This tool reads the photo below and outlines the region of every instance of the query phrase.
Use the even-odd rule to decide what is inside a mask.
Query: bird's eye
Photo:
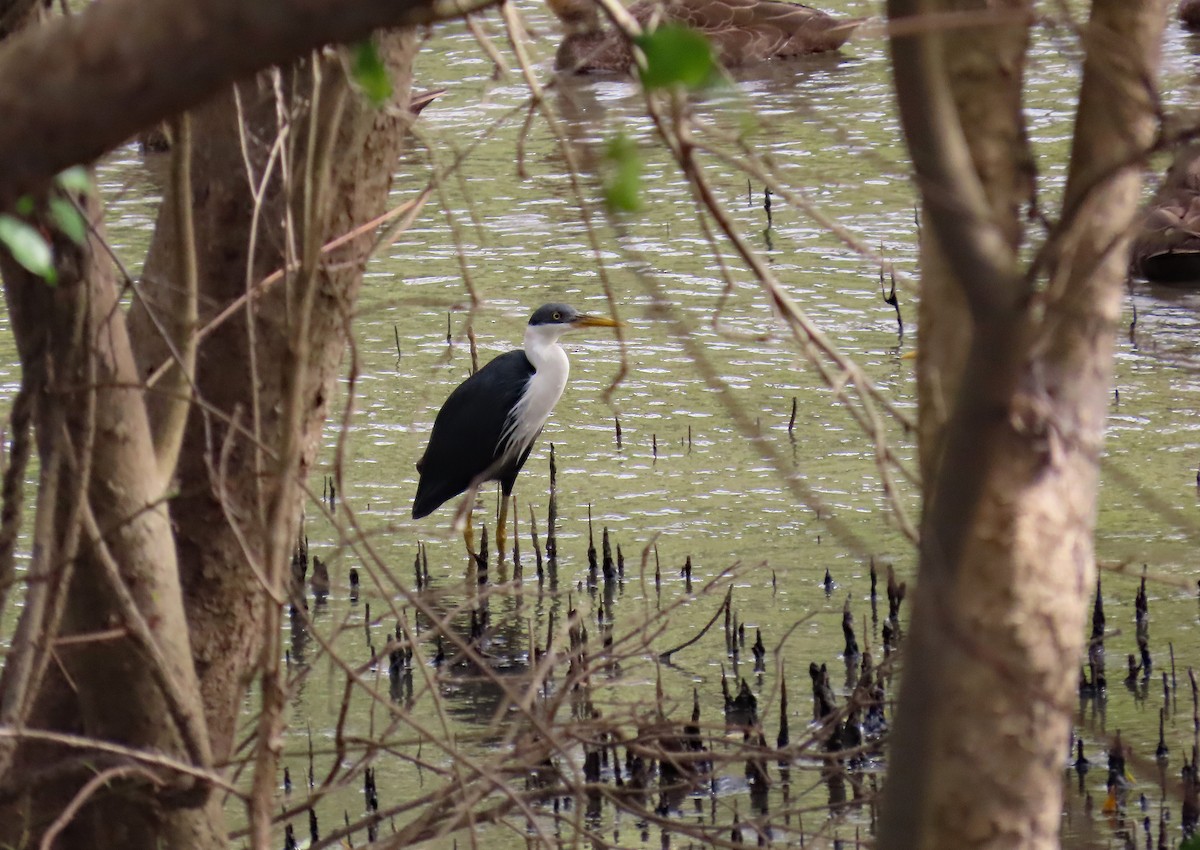
[[[556,312],[553,314],[553,318],[556,322],[557,321],[561,320],[562,316],[560,312]]]

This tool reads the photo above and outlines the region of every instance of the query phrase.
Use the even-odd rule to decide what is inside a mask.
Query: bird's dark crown
[[[532,326],[551,324],[572,324],[580,315],[579,311],[564,303],[551,302],[539,307],[532,315],[528,324]]]

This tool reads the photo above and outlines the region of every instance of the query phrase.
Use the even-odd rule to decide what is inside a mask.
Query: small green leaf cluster
[[[629,213],[640,211],[642,204],[641,189],[642,161],[635,142],[622,131],[608,141],[604,157],[609,166],[604,187],[604,196],[605,202],[610,211]]]
[[[40,229],[26,221],[35,211],[35,202],[31,196],[22,196],[15,205],[16,215],[0,212],[0,243],[22,267],[53,285],[58,282],[51,243]],[[82,245],[86,239],[86,223],[78,207],[64,194],[51,194],[47,204],[47,217],[59,231],[74,243]],[[77,166],[60,173],[54,183],[62,192],[76,194],[91,190],[91,180],[86,169]]]
[[[390,100],[393,94],[393,86],[388,70],[375,42],[369,39],[354,45],[351,49],[351,64],[350,71],[351,77],[374,106],[382,106]]]
[[[636,46],[642,51],[645,61],[638,71],[641,82],[647,91],[677,88],[696,90],[710,86],[720,80],[719,70],[711,43],[703,34],[680,24],[667,23],[648,31],[634,39]],[[641,188],[643,163],[635,142],[622,132],[608,141],[605,158],[609,167],[604,187],[604,199],[610,211],[628,213],[638,212],[642,206]]]
[[[719,78],[718,69],[711,43],[703,34],[680,24],[664,24],[639,36],[635,41],[645,57],[645,67],[639,69],[640,79],[647,90],[661,89],[679,85],[689,89],[697,89],[711,85]]]

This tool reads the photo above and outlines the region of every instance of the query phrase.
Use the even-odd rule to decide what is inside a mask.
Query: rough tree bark
[[[191,160],[169,186],[131,319],[121,311],[119,282],[99,242],[103,227],[94,205],[95,234],[79,248],[55,231],[53,218],[40,209],[36,222],[55,239],[60,282],[54,288],[27,273],[0,250],[0,262],[42,466],[29,596],[0,683],[0,725],[49,734],[0,737],[0,846],[37,846],[63,814],[58,847],[222,847],[226,839],[219,797],[203,777],[229,757],[237,715],[251,674],[263,667],[264,718],[256,762],[255,845],[263,847],[272,811],[281,692],[279,618],[301,502],[301,484],[311,464],[349,333],[354,305],[374,234],[369,230],[326,254],[320,247],[383,213],[406,122],[415,35],[396,31],[377,40],[396,90],[392,102],[375,109],[354,92],[340,56],[325,55],[239,85],[240,114],[231,88],[199,108],[176,155]],[[164,327],[177,351],[196,323],[179,299],[187,277],[196,279],[203,323],[270,272],[288,266],[283,281],[209,335],[199,347],[193,384],[171,371],[150,390],[143,379],[169,359]],[[180,404],[192,405],[177,462],[169,444]],[[87,33],[77,22],[56,23],[21,46],[54,44],[54,32]],[[119,744],[130,752],[95,753],[84,738]],[[244,35],[225,33],[240,53],[254,54]],[[59,114],[59,127],[78,126],[79,115]],[[180,769],[138,758],[152,752]],[[180,223],[183,208],[191,210],[192,226]]]
[[[1142,160],[1152,142],[1158,43],[1167,11],[1160,0],[1097,0],[1084,29],[1085,66],[1063,214],[1029,269],[1018,261],[1019,207],[1028,196],[1023,136],[1012,98],[1018,92],[1023,36],[1006,26],[981,39],[967,31],[941,30],[919,16],[948,10],[945,3],[891,0],[888,15],[905,30],[892,41],[901,115],[927,214],[922,256],[920,458],[926,487],[918,579],[890,758],[880,837],[882,848],[1058,847],[1063,762],[1083,645],[1086,608],[1094,580],[1092,540],[1100,449],[1110,389],[1112,350],[1126,265],[1127,232],[1136,208]],[[989,100],[1008,104],[989,120],[974,107]],[[965,63],[982,73],[950,80],[950,69]]]
[[[992,5],[982,0],[954,0],[945,4],[946,11],[972,15],[990,15],[989,23],[971,27],[947,27],[943,33],[946,80],[971,161],[984,193],[991,223],[999,231],[1011,263],[1024,239],[1024,217],[1034,200],[1034,168],[1022,108],[1025,57],[1029,41],[1028,15],[1032,9],[1031,0],[1010,0]],[[937,239],[936,228],[926,228],[919,244],[922,288],[919,304],[918,390],[922,405],[918,423],[921,479],[932,480],[943,430],[949,417],[969,351],[972,325],[964,292],[955,279]],[[922,215],[927,221],[932,214],[927,204]]]
[[[2,256],[0,270],[22,364],[24,390],[33,397],[32,416],[41,463],[31,587],[0,683],[0,718],[4,725],[84,735],[142,751],[163,753],[206,770],[212,758],[191,655],[170,524],[133,356],[119,304],[119,288],[98,240],[103,223],[94,215],[97,234],[83,248],[59,239],[59,281],[53,288]],[[113,771],[99,797],[107,801],[102,818],[91,810],[62,836],[68,846],[214,846],[223,840],[201,808],[207,793],[183,777],[157,774],[134,760],[108,757],[78,748],[5,739],[0,756],[0,844],[19,848],[43,833],[91,777]],[[148,807],[137,789],[152,789],[167,804]]]
[[[186,598],[215,756],[227,758],[245,680],[261,644],[262,587],[253,570],[264,563],[271,504],[278,496],[278,464],[286,427],[298,427],[294,462],[302,479],[311,464],[350,327],[363,269],[375,234],[369,231],[326,255],[315,268],[299,268],[259,300],[252,316],[241,310],[217,328],[201,345],[196,380],[203,405],[195,409],[188,425],[178,476],[179,495],[172,500]],[[205,324],[258,281],[286,264],[312,235],[320,246],[383,212],[394,166],[402,146],[414,39],[393,34],[383,43],[398,91],[392,107],[378,111],[351,93],[337,62],[320,62],[323,122],[300,121],[287,128],[287,163],[266,166],[280,129],[274,89],[260,81],[238,86],[254,183],[269,173],[257,212],[243,161],[237,108],[231,91],[195,114],[193,179],[195,228],[203,308],[200,319]],[[147,312],[167,313],[179,240],[170,187],[147,260],[143,296],[133,314],[134,334],[145,377],[169,358]],[[305,231],[304,151],[310,129],[322,133],[336,129],[326,205],[318,211],[313,235]],[[282,88],[290,108],[310,95],[311,64],[285,74]],[[293,380],[300,381],[304,415],[298,423],[285,422],[286,398]],[[306,336],[299,338],[301,293],[310,284],[316,288]],[[301,506],[297,490],[283,513],[289,525],[282,538],[291,546]],[[288,217],[301,228],[289,235],[282,225]],[[335,111],[342,114],[336,128],[331,125]],[[163,417],[156,405],[152,419]]]

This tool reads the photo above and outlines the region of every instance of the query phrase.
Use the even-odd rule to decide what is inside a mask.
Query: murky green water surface
[[[292,626],[290,668],[297,677],[287,757],[294,788],[284,805],[302,801],[310,732],[318,781],[329,771],[346,676],[320,649],[328,639],[350,665],[365,665],[398,621],[428,626],[409,596],[418,541],[425,542],[433,588],[421,602],[466,632],[472,609],[489,611],[490,631],[484,645],[498,676],[519,690],[530,652],[575,606],[599,641],[594,612],[604,597],[587,589],[588,510],[598,539],[606,527],[625,558],[626,580],[613,594],[613,635],[628,655],[591,681],[594,706],[627,731],[661,686],[669,718],[685,721],[697,688],[704,725],[719,733],[721,674],[744,676],[758,694],[768,741],[779,727],[779,683],[789,686],[792,739],[801,739],[812,714],[806,667],[825,662],[842,685],[842,609],[848,598],[860,636],[878,655],[885,604],[872,616],[869,562],[910,575],[914,561],[880,483],[874,446],[804,358],[726,242],[710,244],[685,183],[659,149],[633,83],[611,76],[561,81],[546,94],[566,132],[558,141],[540,118],[522,130],[530,93],[514,73],[495,81],[491,62],[462,25],[437,27],[417,62],[417,88],[447,88],[422,118],[418,142],[399,166],[394,200],[401,203],[425,187],[432,167],[443,175],[436,195],[415,225],[370,267],[356,322],[356,383],[349,428],[331,420],[326,429],[329,463],[341,438],[345,462],[335,526],[313,505],[306,524],[312,553],[331,561],[332,595],[309,610],[315,633]],[[1100,509],[1099,554],[1103,561],[1163,577],[1150,583],[1151,649],[1159,670],[1169,667],[1167,641],[1172,641],[1183,698],[1187,667],[1200,661],[1195,580],[1199,382],[1196,377],[1199,295],[1133,286],[1121,339]],[[835,56],[738,71],[734,88],[706,95],[696,111],[715,134],[738,135],[786,182],[909,275],[915,263],[914,201],[893,108],[885,44],[869,33]],[[494,572],[495,595],[480,604],[447,508],[418,523],[409,519],[418,459],[440,402],[471,371],[471,333],[480,363],[518,344],[531,309],[551,299],[603,313],[612,301],[626,324],[623,346],[608,332],[570,335],[571,382],[516,487],[524,579],[519,592]],[[762,185],[712,156],[700,155],[714,191],[740,232],[811,319],[904,411],[915,412],[912,364],[899,356],[915,345],[915,296],[901,290],[904,336],[880,292],[877,268],[793,205],[773,197],[769,230]],[[405,720],[373,761],[382,809],[430,791],[457,755],[484,759],[524,722],[489,679],[446,671],[437,682],[418,656],[411,697],[399,701]],[[1031,117],[1047,199],[1058,187],[1067,151],[1078,56],[1062,34],[1040,33],[1032,68]],[[132,148],[103,173],[117,247],[135,267],[153,226],[155,189]],[[614,226],[598,213],[600,189],[589,167],[617,131],[633,137],[645,159],[645,211]],[[1141,755],[1153,754],[1161,695],[1157,669],[1149,700],[1114,693],[1105,714],[1082,710],[1092,760],[1103,760],[1092,743],[1119,727]],[[660,665],[654,655],[693,638],[717,610],[729,583],[737,619],[769,648],[766,673],[752,673],[748,649],[730,658],[719,627]],[[676,822],[732,823],[752,812],[737,772],[679,804]],[[533,579],[530,508],[545,543],[549,444],[554,443],[558,470],[558,592]],[[1117,691],[1125,653],[1133,651],[1133,579],[1108,574],[1103,588],[1111,637],[1109,677]],[[1193,101],[1194,45],[1173,25],[1167,36],[1167,100],[1175,107]],[[869,808],[810,813],[802,818],[808,833],[851,840],[869,830]],[[362,778],[316,805],[324,833],[363,815]],[[775,772],[768,807],[823,804],[830,793],[811,769],[787,793]],[[620,845],[660,844],[662,830],[611,813],[591,822]],[[548,82],[556,29],[543,9],[523,3],[541,79]],[[347,735],[370,737],[389,727],[388,711],[356,692],[343,728]],[[1168,744],[1177,760],[1191,741],[1190,711],[1167,717]],[[527,837],[497,826],[479,839],[517,848]],[[915,449],[894,422],[885,432],[898,453],[909,462]],[[385,659],[363,676],[385,695],[389,685]],[[570,833],[546,808],[533,828]],[[901,481],[898,501],[916,517],[915,489]],[[595,248],[579,210],[579,195],[593,212]],[[473,290],[484,303],[472,316],[457,310]],[[1103,799],[1103,771],[1094,771],[1084,788]],[[872,11],[848,1],[829,7],[851,15]],[[364,578],[354,599],[347,581],[352,567]],[[694,569],[691,591],[679,571],[689,557]],[[407,822],[408,814],[383,821],[381,834]],[[496,17],[480,23],[503,46]],[[418,729],[454,743],[448,748],[420,738]],[[1139,777],[1150,799],[1160,794],[1151,777]],[[737,418],[762,431],[761,441],[748,437]],[[566,151],[585,169],[573,180]],[[351,744],[346,765],[363,754]]]

